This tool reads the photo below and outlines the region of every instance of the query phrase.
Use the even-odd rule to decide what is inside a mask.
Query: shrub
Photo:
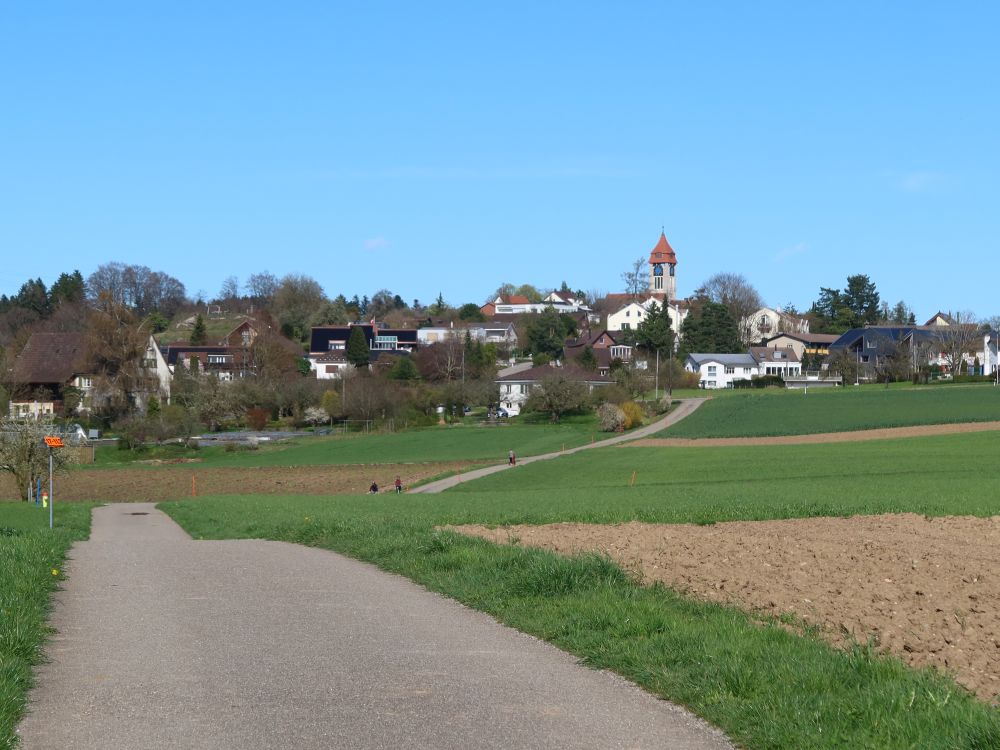
[[[597,410],[598,417],[601,430],[607,432],[616,432],[624,428],[625,415],[623,410],[613,403],[604,403]]]
[[[619,405],[630,399],[629,393],[623,388],[617,384],[609,384],[593,390],[591,398],[594,406],[599,407],[603,404],[607,403]]]
[[[675,387],[687,389],[691,389],[698,388],[700,384],[700,375],[696,372],[684,371],[684,372],[679,381]]]
[[[644,415],[642,407],[633,401],[628,401],[620,406],[624,416],[624,429],[631,429],[642,424]]]
[[[257,407],[248,409],[246,413],[246,420],[247,426],[254,430],[259,431],[264,429],[270,417],[270,412],[266,409]]]

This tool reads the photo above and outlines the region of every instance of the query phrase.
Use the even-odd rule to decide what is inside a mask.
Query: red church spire
[[[666,239],[664,232],[661,232],[661,237],[651,252],[649,260],[649,264],[664,264],[677,265],[677,260],[676,255]]]

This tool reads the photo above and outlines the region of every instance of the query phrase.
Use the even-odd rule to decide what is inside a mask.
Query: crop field
[[[631,521],[708,524],[725,521],[912,512],[933,516],[964,515],[988,516],[1000,513],[1000,493],[985,492],[986,472],[1000,449],[1000,432],[855,444],[695,449],[607,448],[515,468],[436,495],[319,498],[289,497],[209,498],[161,505],[193,535],[207,538],[264,537],[324,547],[367,560],[487,612],[506,623],[550,641],[596,667],[613,669],[657,694],[688,706],[748,748],[849,747],[1000,747],[1000,716],[949,678],[927,669],[912,669],[866,643],[838,650],[812,632],[788,621],[682,596],[662,585],[643,586],[604,557],[587,554],[568,557],[514,544],[493,544],[447,531],[441,526],[463,524],[492,526],[579,521],[604,524]]]
[[[530,456],[578,446],[609,435],[597,431],[595,418],[589,416],[569,417],[557,424],[524,424],[515,421],[509,424],[438,426],[393,433],[354,434],[297,439],[271,445],[264,444],[256,451],[239,450],[228,452],[218,446],[194,451],[182,448],[150,451],[149,459],[169,461],[173,458],[193,459],[205,467],[258,467],[366,464],[438,463],[456,461],[505,463],[508,450],[514,450],[520,456]],[[132,454],[112,448],[100,450],[98,466],[131,465],[144,458],[144,453]]]
[[[90,506],[69,505],[56,507],[57,516],[56,529],[48,530],[48,511],[25,503],[0,503],[0,747],[13,747],[15,727],[24,710],[26,695],[31,683],[31,668],[41,660],[41,649],[48,632],[45,623],[49,608],[49,597],[63,577],[62,568],[66,553],[73,541],[89,536]]]
[[[847,387],[827,390],[756,392],[732,392],[723,397],[714,397],[686,419],[660,433],[657,437],[701,438],[751,437],[812,434],[922,425],[994,421],[1000,419],[1000,389],[987,385],[889,389],[876,386],[857,388]]]

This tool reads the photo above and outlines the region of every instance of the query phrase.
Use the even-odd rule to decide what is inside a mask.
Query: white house
[[[425,346],[440,342],[457,337],[464,339],[467,332],[473,341],[478,341],[482,343],[495,343],[513,347],[517,345],[518,338],[513,323],[500,321],[494,322],[470,322],[451,323],[447,326],[430,326],[417,329],[417,338],[420,346]]]
[[[746,340],[753,342],[761,341],[775,336],[781,333],[809,333],[809,321],[805,318],[787,313],[778,308],[762,307],[742,321],[742,331],[746,332]]]
[[[650,308],[655,303],[660,306],[665,305],[665,301],[652,296],[640,301],[632,301],[625,304],[615,312],[609,315],[606,328],[609,331],[617,331],[635,329],[647,316]],[[675,333],[679,332],[680,326],[689,311],[687,307],[682,308],[676,304],[666,304],[672,328]]]
[[[757,363],[759,375],[777,375],[783,378],[801,376],[801,360],[794,350],[789,347],[751,347],[750,352]]]
[[[685,369],[689,372],[699,373],[699,386],[707,389],[732,388],[735,381],[740,380],[750,380],[754,375],[759,374],[759,366],[757,361],[750,353],[738,354],[693,353],[688,355],[685,361]]]
[[[997,378],[1000,373],[1000,346],[1000,331],[995,330],[991,330],[984,334],[983,357],[983,373],[987,375],[992,375]]]
[[[584,383],[591,393],[595,387],[601,387],[613,382],[610,377],[594,372],[585,371],[575,366],[554,367],[550,365],[540,365],[495,379],[500,393],[500,405],[512,416],[519,414],[522,406],[530,394],[533,388],[549,376],[560,374],[569,379]]]

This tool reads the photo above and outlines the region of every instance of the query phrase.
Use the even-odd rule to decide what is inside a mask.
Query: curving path
[[[151,503],[103,506],[94,511],[91,540],[73,546],[64,589],[56,594],[51,624],[56,632],[46,646],[47,663],[38,669],[27,716],[18,728],[23,750],[118,750],[284,748],[455,748],[676,748],[686,750],[720,750],[733,747],[722,734],[679,707],[656,698],[614,675],[586,668],[562,651],[375,567],[324,550],[264,540],[195,541]]]
[[[596,442],[561,451],[521,458],[517,458],[518,466],[556,458],[596,448],[601,448],[626,442],[647,438],[685,418],[705,402],[707,398],[682,399],[677,407],[663,418],[651,424],[628,433]],[[411,489],[408,493],[437,493],[467,481],[477,479],[512,468],[506,464],[500,464],[466,472],[439,480]]]

